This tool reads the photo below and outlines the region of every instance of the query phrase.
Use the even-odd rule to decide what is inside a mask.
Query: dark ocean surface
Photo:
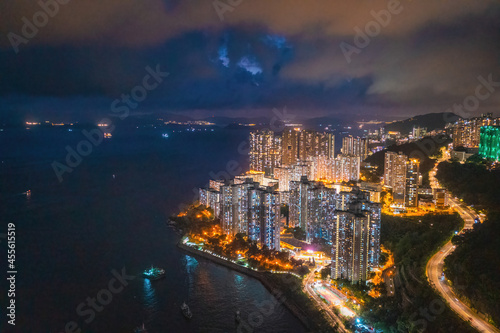
[[[79,129],[60,128],[6,129],[0,133],[0,233],[7,233],[7,223],[14,223],[16,231],[16,326],[7,325],[7,286],[5,277],[1,282],[0,299],[1,307],[0,332],[64,332],[68,322],[75,322],[78,327],[74,332],[133,332],[134,328],[144,323],[149,332],[237,332],[233,314],[239,308],[243,320],[251,323],[256,329],[239,332],[305,332],[300,322],[279,304],[269,313],[258,312],[265,302],[272,301],[272,296],[258,281],[205,260],[188,256],[176,247],[179,236],[165,224],[169,215],[179,212],[180,205],[192,203],[194,196],[193,189],[205,185],[212,175],[234,170],[226,170],[228,161],[237,161],[242,169],[246,169],[247,158],[245,152],[239,153],[238,146],[245,149],[248,131],[220,129],[214,131],[176,132],[153,129],[117,129],[111,138],[92,148],[92,152],[59,181],[51,166],[52,161],[65,162],[67,145],[75,149],[85,137]],[[152,264],[166,269],[166,279],[150,282],[140,277],[141,272]],[[0,238],[0,268],[4,277],[7,272],[7,242]],[[179,308],[184,300],[189,304],[193,313],[192,321],[186,321]],[[136,276],[123,285],[113,277],[123,271],[128,276]],[[95,311],[87,304],[96,298],[107,303],[101,306],[97,299]],[[31,198],[22,193],[31,189]],[[168,138],[161,137],[164,132],[170,133]]]

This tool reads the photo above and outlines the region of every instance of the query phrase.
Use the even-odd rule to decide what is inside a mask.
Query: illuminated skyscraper
[[[235,183],[232,181],[220,187],[220,193],[214,190],[210,190],[200,189],[200,203],[209,206],[215,211],[220,211],[221,222],[221,226],[224,233],[233,236],[238,233],[244,233],[252,240],[257,242],[261,246],[266,246],[272,249],[279,250],[280,246],[280,210],[279,193],[274,191],[272,187],[260,188],[259,183],[246,179],[244,183]],[[208,198],[212,198],[210,192],[214,192],[212,201]],[[218,202],[215,198],[219,198]]]
[[[358,137],[348,136],[343,138],[342,143],[342,154],[349,156],[356,156],[360,157],[361,161],[365,160],[368,155],[368,139]]]
[[[307,177],[308,179],[312,179],[313,177],[311,169],[312,163],[311,161],[305,161],[291,166],[291,170],[290,179],[292,181],[300,181],[303,177]]]
[[[384,175],[384,185],[390,187],[392,190],[393,200],[396,205],[404,206],[405,202],[406,180],[406,176],[407,172],[406,168],[407,156],[401,153],[389,152],[385,152]]]
[[[233,213],[232,185],[225,185],[220,187],[220,200],[221,222],[221,226],[224,233],[230,235],[235,235],[236,228],[234,224]]]
[[[358,200],[361,193],[352,196],[353,200],[348,211],[337,211],[332,228],[332,253],[331,276],[334,279],[347,279],[354,282],[367,280],[369,271],[379,265],[380,249],[380,204],[373,203],[362,200]]]
[[[335,181],[339,182],[346,181],[344,182],[354,181],[358,181],[360,176],[360,167],[361,161],[359,156],[352,156],[340,155],[336,157],[335,170]]]
[[[325,156],[332,159],[335,158],[335,136],[331,133],[323,133],[322,137],[320,141],[320,152]]]
[[[216,191],[220,191],[220,187],[224,185],[224,180],[215,180],[211,179],[209,182],[209,184],[210,188],[216,190]]]
[[[285,191],[289,191],[289,184],[291,176],[292,169],[288,167],[282,167],[284,166],[275,168],[274,173],[274,177],[279,180],[278,181],[278,189],[280,192]]]
[[[248,197],[248,235],[249,239],[253,241],[260,242],[261,238],[261,226],[262,204],[262,198],[261,191],[258,186],[253,186],[249,188]]]
[[[320,180],[333,181],[334,177],[334,167],[335,160],[326,156],[317,156],[312,158],[312,164],[311,168],[312,176],[311,178],[315,180]]]
[[[205,189],[207,188],[200,188],[199,191],[199,198],[200,204],[204,205],[213,209],[215,218],[216,217],[220,217],[220,192],[211,188]]]
[[[290,165],[295,164],[299,161],[299,151],[298,153],[299,145],[299,138],[300,130],[293,128],[286,128],[282,135],[282,165],[286,166]]]
[[[310,130],[301,130],[298,128],[286,128],[281,137],[275,136],[274,132],[266,130],[258,131],[250,133],[250,147],[249,158],[251,171],[263,171],[269,177],[273,176],[281,180],[283,173],[278,172],[279,175],[274,175],[274,169],[279,168],[281,166],[291,168],[290,179],[300,180],[300,175],[298,178],[293,176],[299,171],[296,166],[302,166],[307,165],[309,168],[307,174],[308,177],[312,177],[312,160],[317,157],[324,157],[331,160],[334,156],[334,148],[335,138],[333,134],[329,133],[321,133]],[[305,173],[300,170],[301,175],[305,175]]]
[[[259,209],[261,217],[260,234],[260,242],[261,246],[267,246],[269,249],[280,250],[280,213],[279,194],[269,189],[261,190],[261,205]]]
[[[481,128],[479,151],[479,154],[484,158],[486,158],[498,161],[500,160],[500,126],[485,126]]]
[[[307,201],[306,208],[307,206],[306,241],[310,242],[315,238],[321,238],[325,240],[329,243],[331,243],[331,238],[332,222],[335,218],[335,214],[337,195],[335,189],[327,188],[321,183],[317,183],[313,186],[308,187],[307,192]]]
[[[304,176],[300,181],[290,181],[290,195],[289,212],[290,216],[289,221],[291,227],[300,227],[305,231],[307,228],[307,209],[308,189],[314,185],[314,184],[306,179],[308,178]]]
[[[308,161],[314,157],[321,156],[325,156],[329,158],[334,158],[334,135],[330,133],[322,133],[311,130],[302,130],[299,134],[299,138],[298,142],[299,146],[298,152],[300,161]]]
[[[405,191],[405,207],[418,207],[418,190],[420,174],[419,167],[419,160],[415,159],[409,159],[407,162],[406,186]]]
[[[419,160],[415,159],[408,159],[407,156],[401,153],[398,154],[394,152],[386,152],[385,156],[384,185],[392,189],[393,200],[395,204],[401,207],[405,207],[414,208],[418,207],[418,188],[420,184],[420,179]]]
[[[483,114],[479,117],[458,120],[452,127],[453,147],[455,148],[459,147],[474,148],[478,148],[480,144],[480,140],[481,128],[484,126],[500,126],[500,118],[494,118],[491,113],[486,113],[488,114]]]
[[[250,169],[256,171],[263,171],[266,175],[271,176],[273,175],[273,168],[281,166],[281,137],[275,136],[273,131],[265,130],[260,130],[255,132],[250,132],[250,150],[249,155],[250,165]]]
[[[335,136],[331,133],[322,133],[311,130],[301,130],[297,128],[288,128],[283,132],[282,139],[282,165],[291,165],[306,161],[318,156],[325,156],[329,158],[334,158],[334,152]]]

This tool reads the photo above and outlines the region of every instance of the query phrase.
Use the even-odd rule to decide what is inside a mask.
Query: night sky
[[[369,118],[380,116],[403,117],[446,110],[475,92],[479,75],[500,82],[500,0],[407,1],[365,0],[350,1],[340,0],[208,0],[110,0],[60,1],[57,12],[43,23],[44,15],[37,15],[42,9],[36,1],[1,0],[0,8],[0,112],[3,119],[57,117],[63,120],[90,119],[109,114],[111,102],[143,82],[147,66],[170,73],[131,114],[174,112],[202,118],[214,115],[227,116],[253,116],[267,113],[273,108],[285,108],[307,117],[355,114]],[[473,114],[500,111],[500,91],[494,91]],[[33,37],[25,38],[22,27],[35,16],[42,23]],[[376,28],[380,31],[371,30],[372,37],[359,48],[355,43],[356,29]],[[392,6],[397,9],[383,25],[376,23],[373,15]],[[356,49],[347,60],[341,48],[347,44]],[[55,10],[54,1],[42,0],[53,5],[48,10]]]

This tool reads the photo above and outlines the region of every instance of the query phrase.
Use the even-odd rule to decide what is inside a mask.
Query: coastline
[[[221,259],[209,254],[186,245],[179,241],[177,244],[178,248],[187,252],[190,254],[209,260],[217,264],[219,264],[235,271],[257,279],[277,300],[281,304],[285,306],[302,324],[305,329],[310,332],[314,325],[312,323],[296,303],[288,299],[284,296],[283,287],[272,282],[267,278],[265,272],[260,272],[238,265],[226,260]]]

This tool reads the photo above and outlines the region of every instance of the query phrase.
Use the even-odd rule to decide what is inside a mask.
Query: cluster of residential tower
[[[380,219],[381,215],[380,188],[358,183],[361,158],[366,158],[367,146],[365,139],[349,137],[345,138],[341,155],[334,157],[334,136],[330,133],[294,129],[287,129],[280,137],[271,131],[258,131],[250,133],[250,162],[252,170],[233,179],[211,180],[209,188],[200,188],[200,203],[212,208],[215,215],[220,219],[223,232],[231,235],[243,233],[260,245],[276,250],[280,250],[280,234],[284,227],[300,227],[306,233],[306,242],[320,241],[331,246],[332,264],[332,278],[340,278],[355,281],[366,281],[370,270],[378,266],[380,251]],[[288,207],[289,213],[288,220],[281,215],[281,207]]]
[[[229,235],[243,233],[251,240],[271,249],[280,250],[282,229],[300,227],[305,233],[307,243],[321,242],[331,247],[331,276],[335,279],[347,279],[351,281],[367,281],[369,271],[378,266],[380,253],[381,192],[383,187],[392,194],[391,207],[404,211],[419,208],[419,194],[432,196],[434,209],[446,209],[446,192],[441,189],[431,189],[421,188],[420,162],[401,153],[385,152],[384,172],[381,184],[377,184],[360,181],[361,162],[368,156],[368,139],[350,136],[343,137],[341,154],[335,155],[335,136],[331,133],[288,127],[279,135],[269,130],[259,130],[250,133],[249,142],[250,149],[249,153],[250,171],[230,179],[211,180],[208,188],[199,189],[200,203],[212,208],[216,217],[220,219],[223,232]],[[478,150],[481,155],[498,160],[500,156],[500,119],[487,114],[476,118],[460,120],[448,126],[455,148],[460,147]],[[411,137],[419,138],[425,135],[425,129],[418,128],[411,133]]]

